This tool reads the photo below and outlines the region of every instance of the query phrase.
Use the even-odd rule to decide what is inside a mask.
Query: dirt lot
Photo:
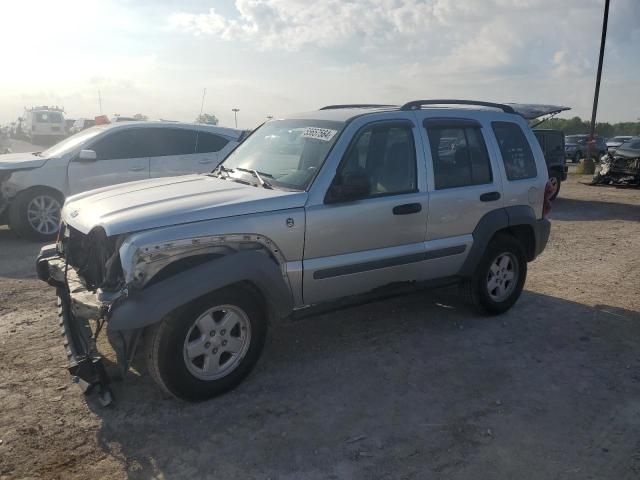
[[[164,399],[147,376],[133,373],[115,387],[118,405],[107,410],[87,401],[69,381],[57,324],[53,291],[33,278],[33,260],[39,245],[21,243],[6,229],[0,233],[0,478],[109,478],[412,479],[435,478],[460,479],[640,479],[640,191],[583,186],[572,176],[555,204],[551,242],[542,256],[532,264],[524,295],[510,313],[494,318],[479,318],[458,302],[455,288],[387,300],[272,328],[266,348],[255,372],[237,390],[213,401],[194,405]]]

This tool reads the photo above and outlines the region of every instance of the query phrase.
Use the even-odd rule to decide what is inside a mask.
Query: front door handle
[[[213,162],[213,160],[206,159],[203,159],[199,160],[199,163],[202,164],[209,164]]]
[[[147,168],[144,166],[134,166],[130,168],[129,171],[133,172],[137,172],[145,170]]]
[[[501,196],[499,192],[488,192],[490,193],[485,193],[480,196],[480,200],[483,202],[487,202],[499,200]]]
[[[409,203],[411,204],[406,204],[395,206],[393,209],[393,215],[405,215],[417,213],[421,211],[422,207],[420,203]]]

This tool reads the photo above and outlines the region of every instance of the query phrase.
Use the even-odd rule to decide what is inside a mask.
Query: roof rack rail
[[[391,107],[397,107],[397,105],[381,104],[338,104],[336,105],[328,105],[320,108],[319,110],[347,109],[350,108],[368,108]]]
[[[455,105],[469,105],[490,107],[500,109],[506,113],[517,113],[512,107],[508,105],[489,102],[469,100],[441,99],[437,99],[435,100],[415,100],[404,104],[400,109],[404,111],[409,110],[416,110],[425,105],[444,105],[448,104]]]

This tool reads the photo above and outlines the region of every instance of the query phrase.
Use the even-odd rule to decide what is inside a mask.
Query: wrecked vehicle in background
[[[613,153],[609,153],[602,157],[599,165],[592,181],[592,185],[640,186],[640,136],[631,139],[624,143]]]

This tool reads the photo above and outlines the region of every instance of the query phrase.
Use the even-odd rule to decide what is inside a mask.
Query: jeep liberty
[[[137,347],[143,348],[151,375],[167,394],[192,401],[204,400],[234,388],[250,373],[262,350],[269,323],[308,309],[402,284],[460,284],[469,301],[480,311],[496,315],[511,308],[522,293],[529,263],[545,249],[551,227],[544,210],[548,175],[543,152],[519,105],[456,100],[420,100],[401,105],[332,105],[316,111],[272,120],[259,127],[211,173],[145,180],[89,191],[68,198],[63,209],[61,229],[57,243],[43,248],[37,261],[38,277],[57,289],[60,318],[71,375],[86,391],[96,388],[104,405],[112,401],[108,377],[96,346],[96,337],[104,331],[113,345],[123,374],[127,372]]]

